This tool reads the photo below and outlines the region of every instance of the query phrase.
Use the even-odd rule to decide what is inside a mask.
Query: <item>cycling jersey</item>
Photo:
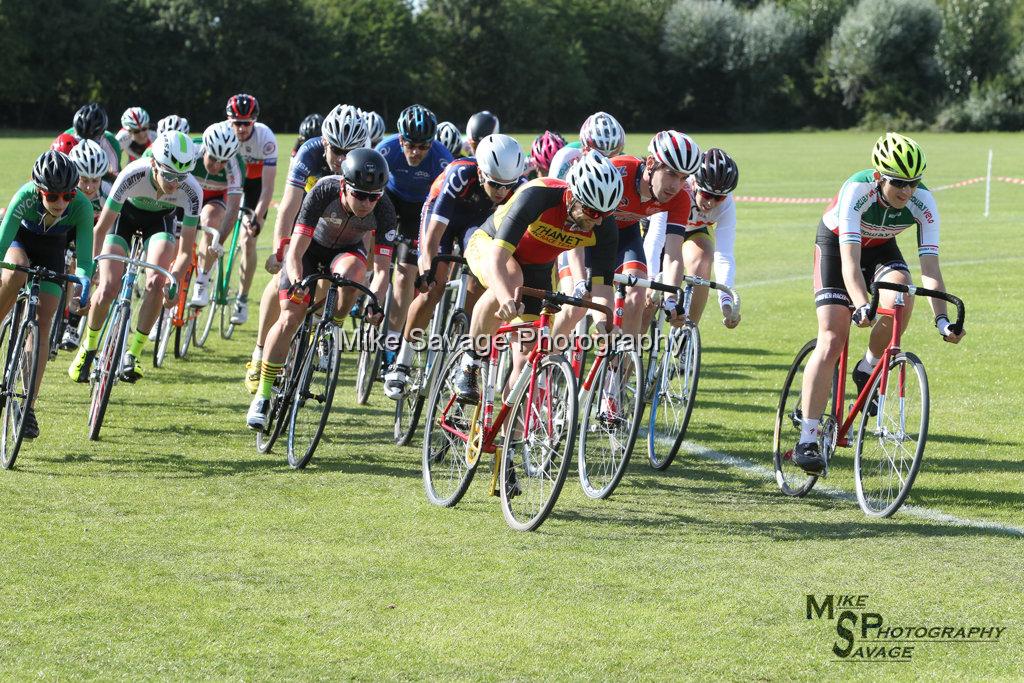
[[[143,158],[131,163],[117,176],[105,206],[116,214],[120,213],[126,201],[140,211],[158,213],[162,213],[179,208],[183,209],[184,215],[182,221],[182,228],[195,228],[198,223],[201,205],[202,189],[196,179],[190,174],[181,182],[173,193],[159,195],[152,172],[152,165],[149,159]]]
[[[367,232],[374,232],[376,241],[375,253],[390,256],[397,233],[395,210],[387,196],[382,196],[370,214],[361,218],[349,212],[342,203],[343,179],[340,175],[332,175],[320,179],[304,199],[295,224],[294,233],[310,237],[315,243],[330,249],[342,249],[362,243]]]
[[[623,178],[624,192],[623,199],[615,210],[613,215],[620,229],[636,224],[639,220],[658,213],[666,212],[669,225],[681,227],[685,226],[691,213],[692,200],[685,183],[674,197],[663,203],[653,198],[642,202],[640,196],[641,185],[645,162],[637,157],[625,155],[620,155],[611,159],[611,163],[618,169]]]
[[[192,174],[202,188],[204,204],[213,199],[219,199],[231,195],[242,195],[242,183],[245,172],[244,165],[239,154],[232,157],[224,166],[220,172],[211,174],[205,166],[205,148],[200,137],[195,139],[197,152],[195,167]]]
[[[291,161],[287,178],[287,184],[300,189],[307,194],[320,178],[335,173],[326,160],[323,137],[316,137],[305,142]]]
[[[923,183],[918,186],[904,209],[897,210],[882,203],[878,184],[880,177],[874,170],[868,169],[854,174],[844,184],[828,206],[822,220],[826,227],[839,237],[840,244],[847,243],[860,244],[866,248],[879,246],[910,227],[916,227],[919,256],[939,254],[939,214],[932,194]]]
[[[63,236],[66,240],[68,232],[74,232],[76,243],[77,265],[76,274],[90,279],[95,268],[92,256],[93,232],[93,206],[83,193],[78,192],[60,217],[50,226],[44,225],[44,219],[47,214],[40,197],[38,188],[30,181],[21,186],[12,199],[0,225],[0,258],[3,258],[17,235],[19,243],[37,239],[49,241],[55,236]],[[63,253],[65,241],[56,241],[53,251],[57,258],[53,265],[46,262],[33,263],[38,266],[47,267],[58,272],[63,270],[64,257]]]
[[[97,220],[105,202],[110,193],[112,184],[105,180],[101,180],[95,196],[90,197],[80,190],[78,192],[89,200],[93,208],[94,216],[94,221]]]
[[[421,232],[425,230],[430,221],[435,220],[446,226],[445,234],[442,240],[443,253],[448,253],[451,249],[453,239],[457,237],[461,241],[467,229],[481,225],[494,210],[496,206],[480,183],[477,164],[474,158],[454,160],[435,180],[431,187],[429,196],[424,205]]]
[[[565,179],[567,173],[571,165],[582,156],[582,149],[577,142],[577,146],[569,145],[564,146],[556,152],[550,163],[547,177],[552,178]]]
[[[115,137],[122,150],[123,150],[129,163],[136,160],[142,156],[144,152],[148,149],[157,136],[153,130],[147,130],[147,138],[145,143],[140,145],[135,142],[131,134],[127,129],[121,128],[118,132]]]
[[[244,141],[240,141],[240,153],[245,164],[246,179],[252,179],[262,178],[263,166],[277,166],[277,146],[276,137],[269,127],[262,123],[255,121],[250,137]]]
[[[107,175],[113,176],[117,174],[120,168],[121,145],[114,134],[108,131],[104,131],[102,136],[96,141],[105,152],[107,154],[109,166]],[[63,132],[74,136],[78,141],[82,139],[72,127]]]
[[[401,200],[412,203],[422,203],[427,197],[432,183],[437,176],[452,160],[452,155],[441,143],[435,140],[419,165],[409,166],[402,148],[399,134],[393,134],[381,141],[376,148],[387,160],[390,173],[387,190]]]
[[[566,182],[550,178],[540,178],[521,186],[508,201],[497,208],[481,227],[499,245],[513,253],[515,260],[522,265],[553,265],[560,253],[581,246],[592,246],[592,281],[596,284],[610,284],[615,266],[618,232],[614,219],[610,215],[593,229],[583,229],[572,221],[567,212],[572,198]]]

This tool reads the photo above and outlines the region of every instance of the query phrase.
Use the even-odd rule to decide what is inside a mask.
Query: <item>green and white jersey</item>
[[[91,202],[79,191],[60,217],[55,219],[47,213],[39,196],[39,189],[30,181],[20,188],[11,200],[0,224],[0,259],[4,256],[20,231],[27,233],[22,239],[44,238],[74,232],[78,262],[77,274],[91,278],[94,268],[92,255],[93,233],[93,214]]]
[[[112,176],[117,174],[121,167],[120,160],[122,149],[120,144],[114,134],[108,131],[104,131],[103,135],[96,141],[108,156],[109,167],[107,173]],[[65,133],[72,135],[77,139],[81,139],[77,134],[73,128],[68,128]]]
[[[153,170],[150,158],[142,158],[130,164],[116,177],[105,206],[115,213],[119,213],[126,201],[138,210],[161,213],[180,207],[184,213],[182,224],[183,228],[195,228],[198,223],[201,206],[202,190],[198,182],[192,175],[188,175],[172,194],[160,194],[153,177]]]
[[[205,164],[205,149],[200,135],[192,138],[196,146],[196,163],[192,175],[198,182],[202,190],[203,204],[211,199],[229,195],[242,194],[242,186],[245,176],[245,163],[238,152],[225,166],[221,171],[215,174],[210,173]],[[143,153],[142,158],[153,158],[151,147]]]

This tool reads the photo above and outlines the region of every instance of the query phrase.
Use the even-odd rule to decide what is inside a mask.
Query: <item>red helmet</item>
[[[551,131],[546,131],[536,138],[532,144],[531,157],[535,165],[540,169],[545,170],[549,168],[552,160],[555,155],[560,149],[566,145],[566,141],[559,133]]]
[[[58,151],[67,154],[77,145],[78,139],[72,135],[67,133],[62,133],[55,138],[50,147],[51,150]]]
[[[259,105],[255,97],[243,93],[232,96],[228,101],[226,108],[226,115],[228,119],[237,120],[249,120],[258,118],[259,114]]]

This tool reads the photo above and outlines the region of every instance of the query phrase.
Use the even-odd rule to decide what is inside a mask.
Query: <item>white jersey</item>
[[[276,166],[278,155],[276,137],[269,127],[262,123],[255,122],[252,133],[248,140],[240,143],[240,153],[246,165],[246,179],[262,178],[263,166]]]
[[[133,145],[133,140],[132,136],[128,130],[121,128],[115,136],[122,149],[126,156],[128,163],[132,162],[140,158],[144,151],[150,146],[157,136],[153,130],[147,130],[148,141],[142,149],[136,149]]]
[[[162,212],[179,208],[183,209],[184,215],[181,223],[184,228],[195,227],[198,223],[202,197],[202,190],[197,180],[190,174],[179,184],[177,189],[172,194],[159,194],[152,176],[152,166],[150,158],[143,158],[129,164],[118,175],[114,182],[105,206],[115,213],[120,213],[126,201],[141,211]]]
[[[735,263],[734,252],[736,229],[736,203],[731,194],[706,213],[700,211],[697,204],[695,182],[692,175],[687,180],[686,190],[691,194],[691,212],[684,231],[688,234],[705,228],[713,238],[715,246],[714,263],[715,281],[733,287],[735,279]],[[654,277],[659,274],[667,227],[667,212],[651,215],[644,241],[644,246],[650,277]],[[720,306],[731,305],[732,299],[726,292],[718,291]]]
[[[576,160],[582,156],[583,152],[582,148],[572,147],[567,145],[559,149],[552,159],[549,168],[548,177],[552,178],[556,178],[564,180],[570,167]]]

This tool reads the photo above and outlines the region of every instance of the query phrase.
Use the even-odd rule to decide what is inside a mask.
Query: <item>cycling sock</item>
[[[868,349],[862,361],[867,363],[867,370],[871,370],[876,367],[880,360],[880,358],[874,356],[870,349]]]
[[[259,345],[255,345],[253,350],[251,358],[251,362],[252,366],[257,367],[262,360],[263,354],[263,347]]]
[[[93,330],[86,325],[86,331],[84,337],[84,349],[88,351],[96,350],[98,348],[98,344],[102,329]]]
[[[248,295],[246,294],[240,294],[237,298],[238,303],[246,304],[248,301]]]
[[[275,363],[264,360],[261,363],[260,385],[257,392],[258,396],[268,400],[271,396],[273,386],[279,371],[283,367],[284,363]]]
[[[820,420],[804,418],[802,422],[801,432],[799,440],[800,443],[812,443],[817,441],[817,431]]]
[[[148,333],[137,330],[134,334],[128,348],[128,353],[137,358],[139,357],[144,346],[148,338]]]
[[[403,340],[401,347],[396,358],[396,364],[409,365],[411,364],[414,354],[414,349],[411,343],[407,340]]]

